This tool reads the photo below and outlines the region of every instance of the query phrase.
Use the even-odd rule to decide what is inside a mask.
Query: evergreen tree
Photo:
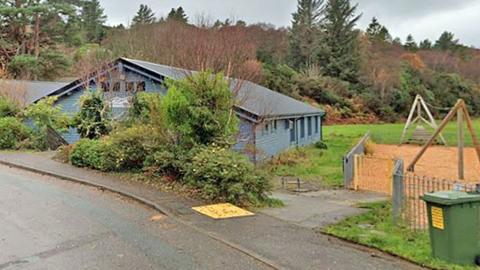
[[[401,38],[397,37],[393,39],[392,44],[400,46],[402,46],[402,42]]]
[[[155,22],[155,15],[150,7],[146,5],[142,4],[141,4],[137,13],[133,19],[133,25],[142,25],[151,24]]]
[[[99,0],[88,0],[83,2],[83,6],[81,12],[81,17],[84,29],[86,33],[86,38],[88,42],[92,42],[99,43],[102,39],[104,37],[105,33],[104,25],[108,17],[104,14],[104,10],[101,6]]]
[[[445,32],[444,31],[436,42],[434,48],[446,51],[447,50],[455,50],[459,45],[459,40],[455,38],[453,33],[446,31]]]
[[[246,27],[247,25],[247,23],[246,22],[242,20],[238,20],[236,23],[236,26],[242,27]]]
[[[310,66],[316,64],[318,56],[320,44],[320,34],[319,25],[322,13],[323,0],[298,0],[297,12],[293,14],[292,28],[289,34],[289,61],[292,66],[298,69]]]
[[[386,42],[392,42],[392,38],[387,28],[379,23],[376,17],[373,17],[371,22],[368,27],[366,31],[367,36],[372,40],[374,40]]]
[[[167,20],[172,20],[183,23],[188,23],[188,18],[183,8],[181,6],[176,9],[172,8],[172,9],[168,15],[167,18]]]
[[[423,50],[427,50],[432,48],[432,42],[428,39],[426,39],[422,41],[419,44],[419,48]]]
[[[328,0],[323,12],[324,16],[322,24],[322,31],[325,35],[324,40],[326,47],[320,54],[320,58],[321,64],[325,71],[326,75],[354,83],[358,82],[359,59],[358,46],[358,32],[354,28],[361,15],[355,15],[358,4],[353,6],[351,5],[349,0]]]
[[[406,39],[406,41],[404,45],[404,47],[406,50],[414,52],[418,50],[418,46],[413,37],[411,34],[409,34]]]

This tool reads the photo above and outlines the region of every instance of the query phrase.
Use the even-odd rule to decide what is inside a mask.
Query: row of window
[[[319,134],[319,116],[312,117],[307,117],[299,119],[299,124],[300,138],[304,138],[307,131],[308,136],[312,136],[314,130],[315,134]],[[278,126],[278,120],[273,120],[265,123],[264,129],[262,131],[262,135],[266,135],[272,133],[276,133]],[[283,120],[285,129],[290,130],[293,134],[295,131],[295,120],[287,119]],[[307,127],[307,130],[305,130],[305,123]]]
[[[144,81],[132,82],[122,82],[118,81],[113,83],[107,82],[102,82],[101,85],[103,91],[106,92],[118,92],[122,91],[122,83],[123,85],[123,91],[135,93],[133,92],[140,92],[145,91],[146,87],[146,85]]]

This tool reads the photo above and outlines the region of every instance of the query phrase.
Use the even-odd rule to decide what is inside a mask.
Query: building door
[[[291,126],[290,127],[290,140],[291,144],[295,143],[296,141],[296,131],[297,127],[296,129],[297,124],[296,121],[290,121]]]

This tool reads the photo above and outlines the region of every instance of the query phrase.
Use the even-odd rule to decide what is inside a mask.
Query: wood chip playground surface
[[[457,147],[431,146],[426,152],[415,167],[415,175],[432,177],[440,179],[455,180],[457,179],[458,157]],[[399,158],[404,160],[406,169],[417,153],[421,150],[421,146],[409,145],[395,145],[373,144],[372,145],[373,156],[377,158]],[[480,165],[474,148],[465,148],[464,152],[465,162],[465,181],[473,183],[480,181]]]

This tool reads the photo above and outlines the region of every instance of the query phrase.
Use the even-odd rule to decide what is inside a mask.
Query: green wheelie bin
[[[480,265],[480,193],[469,193],[457,191],[445,191],[443,192],[429,193],[424,195],[423,199],[427,204],[427,209],[429,225],[429,229],[432,251],[434,257],[451,263],[466,265]]]

